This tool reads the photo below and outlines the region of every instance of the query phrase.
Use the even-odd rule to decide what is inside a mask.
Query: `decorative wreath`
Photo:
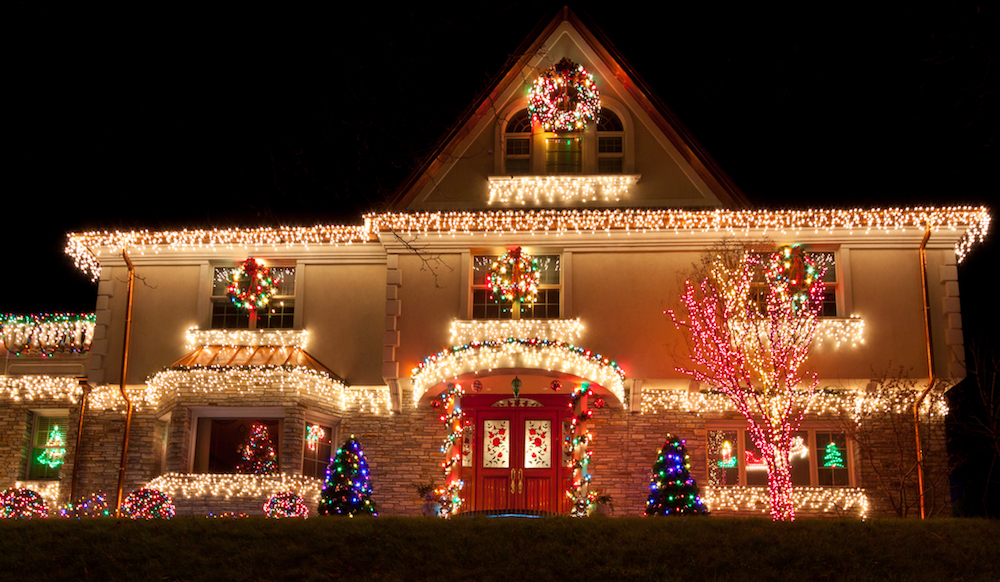
[[[518,302],[531,305],[536,301],[540,274],[539,261],[523,251],[521,246],[508,251],[492,263],[487,280],[487,284],[490,290],[490,300],[497,302]]]
[[[273,277],[271,271],[255,258],[249,257],[233,273],[232,280],[228,288],[228,293],[232,301],[238,308],[250,311],[263,308],[267,305],[271,297],[277,293],[277,282]]]
[[[820,275],[820,270],[812,259],[801,245],[788,245],[780,248],[772,257],[769,267],[769,276],[775,281],[787,284],[789,293],[795,302],[800,303],[805,302],[809,290]]]
[[[529,109],[533,122],[539,122],[546,131],[574,131],[583,129],[589,121],[593,121],[601,109],[600,96],[593,76],[582,65],[578,65],[567,58],[563,59],[536,78],[529,94]]]

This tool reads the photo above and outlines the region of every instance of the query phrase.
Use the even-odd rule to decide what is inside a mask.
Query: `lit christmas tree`
[[[242,459],[237,466],[237,472],[244,474],[269,474],[277,471],[277,459],[267,426],[260,423],[255,423],[246,444],[240,446],[239,451]]]
[[[824,467],[837,467],[841,468],[844,467],[843,458],[835,442],[831,442],[826,445],[824,460]]]
[[[646,504],[645,515],[701,515],[709,513],[699,495],[699,489],[690,473],[689,458],[683,441],[668,434],[666,441],[660,450],[651,475],[650,494]]]
[[[372,490],[367,462],[359,442],[352,436],[337,451],[328,469],[325,483],[318,509],[321,515],[346,515],[352,517],[357,514],[377,516],[376,503],[370,498]]]

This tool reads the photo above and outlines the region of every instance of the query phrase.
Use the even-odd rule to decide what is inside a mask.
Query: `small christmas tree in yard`
[[[267,426],[261,423],[254,423],[252,430],[247,442],[239,447],[239,451],[242,460],[237,464],[237,472],[244,474],[269,474],[277,471],[277,459]]]
[[[319,514],[324,515],[346,515],[352,517],[357,514],[377,516],[376,503],[370,498],[372,491],[367,461],[360,444],[353,435],[337,451],[327,471],[326,479],[319,506]]]
[[[665,442],[658,454],[651,476],[651,489],[644,515],[701,515],[709,513],[699,495],[699,489],[690,473],[690,465],[685,446],[685,441],[668,434]]]

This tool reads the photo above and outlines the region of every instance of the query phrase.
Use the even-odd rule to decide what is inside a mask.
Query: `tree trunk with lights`
[[[765,259],[740,249],[721,251],[708,260],[700,276],[685,282],[685,290],[681,297],[685,319],[670,309],[668,313],[676,326],[686,332],[693,368],[677,368],[682,372],[728,396],[747,421],[751,438],[766,462],[772,520],[791,521],[795,518],[790,471],[791,437],[796,433],[817,384],[815,374],[800,371],[812,345],[822,304],[822,271],[810,263],[802,264],[804,254],[796,248],[787,247]]]

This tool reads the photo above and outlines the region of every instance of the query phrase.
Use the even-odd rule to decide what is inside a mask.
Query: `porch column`
[[[585,427],[593,412],[589,410],[589,398],[593,393],[588,386],[584,385],[574,390],[572,395],[573,415],[572,423],[573,427],[573,434],[571,443],[573,464],[573,480],[572,489],[573,507],[570,514],[576,517],[586,517],[589,506],[589,484],[591,480],[589,473],[589,463],[591,452],[587,448],[592,437]]]
[[[445,460],[443,464],[445,475],[445,485],[448,502],[443,505],[450,516],[458,511],[463,501],[461,495],[464,484],[461,478],[462,454],[462,433],[464,429],[461,405],[461,396],[463,392],[461,385],[449,384],[447,395],[444,401],[444,409],[441,418],[448,426],[450,432],[442,451],[445,455]]]

